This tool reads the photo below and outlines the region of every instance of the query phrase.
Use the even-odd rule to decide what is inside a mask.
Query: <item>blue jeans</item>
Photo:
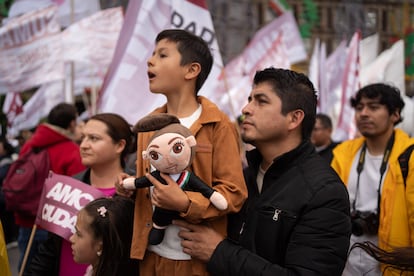
[[[27,245],[28,245],[32,229],[32,228],[19,227],[18,240],[18,244],[20,255],[18,266],[18,271],[20,271],[23,261]],[[37,229],[33,239],[32,245],[27,259],[25,268],[27,268],[31,261],[32,257],[36,254],[38,250],[38,246],[46,240],[48,236],[48,232],[46,230],[38,229]]]

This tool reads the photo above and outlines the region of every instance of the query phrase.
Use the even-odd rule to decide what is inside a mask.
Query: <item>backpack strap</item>
[[[409,146],[398,158],[399,163],[403,178],[404,182],[404,186],[406,186],[406,181],[408,174],[409,166],[409,162],[410,156],[412,152],[414,149],[414,144],[413,144]]]

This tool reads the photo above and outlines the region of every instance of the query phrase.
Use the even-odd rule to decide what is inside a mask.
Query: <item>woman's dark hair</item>
[[[356,248],[360,248],[379,262],[385,265],[385,269],[394,269],[402,271],[407,271],[414,272],[414,247],[396,247],[389,251],[384,250],[380,248],[374,244],[370,242],[365,242],[361,243],[356,243],[352,245],[350,251]]]
[[[103,122],[107,127],[107,133],[112,139],[116,143],[121,140],[125,140],[125,147],[121,154],[121,164],[124,169],[125,165],[125,161],[128,154],[136,151],[136,135],[132,132],[131,127],[125,119],[119,115],[114,113],[100,113],[91,117],[89,120],[97,120]]]
[[[101,276],[126,275],[138,275],[138,261],[130,258],[130,249],[132,238],[134,214],[134,200],[121,196],[115,196],[111,198],[100,198],[90,202],[82,209],[92,218],[90,226],[96,239],[102,239],[102,252],[98,264],[95,269],[94,275]],[[103,213],[97,210],[103,207],[106,211]]]

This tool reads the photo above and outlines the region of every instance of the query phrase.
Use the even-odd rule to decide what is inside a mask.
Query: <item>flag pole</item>
[[[23,259],[21,267],[19,272],[19,276],[22,276],[25,269],[25,268],[27,261],[32,245],[35,233],[37,229],[37,225],[35,224],[34,224],[32,229],[28,244],[27,245],[25,252],[24,259]]]
[[[75,81],[75,66],[74,61],[71,61],[70,64],[71,71],[71,75],[70,84],[71,82],[70,89],[70,99],[68,99],[68,102],[73,103],[75,103],[74,91]],[[70,3],[70,23],[71,25],[74,21],[74,0],[71,0]]]

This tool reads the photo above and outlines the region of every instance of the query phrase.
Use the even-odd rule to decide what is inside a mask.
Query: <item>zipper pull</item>
[[[283,211],[279,209],[275,209],[274,216],[273,214],[273,219],[274,221],[278,221],[279,217],[279,214]]]
[[[243,222],[241,228],[239,232],[239,236],[240,235],[242,234],[244,230],[245,222]]]

